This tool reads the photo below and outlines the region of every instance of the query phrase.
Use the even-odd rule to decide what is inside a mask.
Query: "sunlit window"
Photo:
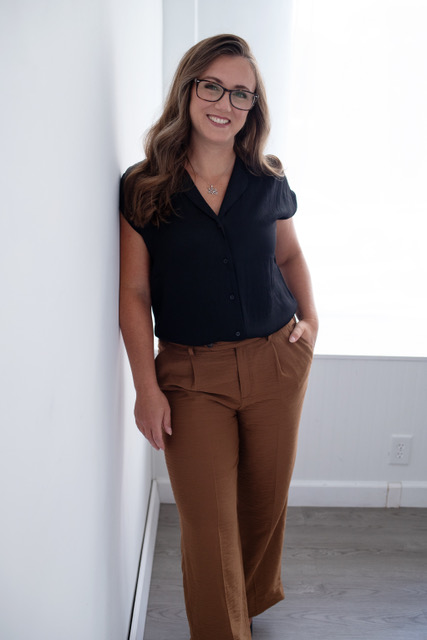
[[[321,322],[318,353],[338,354],[404,356],[427,356],[427,261],[426,257],[427,205],[427,3],[423,0],[299,0],[295,3],[289,128],[285,156],[292,161],[286,172],[298,196],[299,208],[296,224],[312,273]]]

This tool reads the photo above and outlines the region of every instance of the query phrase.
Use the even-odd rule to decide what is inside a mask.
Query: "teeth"
[[[209,119],[216,123],[221,124],[226,124],[230,121],[228,119],[224,119],[219,117],[208,115]]]

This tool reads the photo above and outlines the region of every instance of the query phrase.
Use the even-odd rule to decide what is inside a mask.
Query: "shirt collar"
[[[218,218],[224,216],[246,189],[248,185],[248,171],[242,161],[236,156],[235,163],[218,216],[215,213],[209,206],[191,179],[187,172],[184,183],[184,195],[188,197],[198,208],[211,217]]]

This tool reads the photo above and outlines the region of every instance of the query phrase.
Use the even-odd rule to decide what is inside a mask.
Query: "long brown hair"
[[[128,214],[136,224],[143,226],[151,220],[156,225],[166,220],[173,210],[171,199],[173,194],[182,189],[187,154],[190,140],[191,126],[189,111],[191,91],[195,78],[201,77],[205,69],[220,55],[241,56],[247,59],[251,65],[255,75],[258,100],[249,112],[244,126],[235,137],[234,151],[252,173],[259,175],[265,174],[279,177],[284,174],[279,160],[273,156],[264,156],[264,150],[270,129],[270,122],[264,85],[255,59],[246,41],[235,35],[225,34],[207,38],[190,48],[181,60],[177,69],[161,116],[148,132],[145,139],[145,147],[146,159],[129,171],[126,177],[123,190],[124,202]]]

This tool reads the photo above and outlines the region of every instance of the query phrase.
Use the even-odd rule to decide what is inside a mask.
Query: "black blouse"
[[[210,208],[187,174],[185,189],[173,196],[174,214],[158,227],[150,223],[142,228],[133,223],[123,205],[123,176],[121,184],[120,210],[136,231],[140,233],[148,249],[151,260],[150,284],[156,336],[163,340],[188,345],[202,345],[222,341],[232,341],[265,336],[278,330],[290,320],[296,311],[297,303],[285,282],[275,261],[276,221],[292,217],[296,210],[296,196],[290,189],[286,178],[280,179],[269,176],[255,176],[248,171],[242,161],[237,158],[218,216]]]

